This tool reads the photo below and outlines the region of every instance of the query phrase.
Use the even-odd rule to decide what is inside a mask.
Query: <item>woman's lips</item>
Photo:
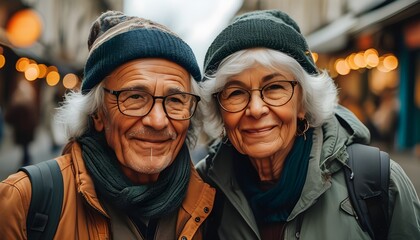
[[[254,135],[262,134],[270,132],[275,126],[270,126],[268,127],[259,128],[245,129],[243,131],[244,133]]]

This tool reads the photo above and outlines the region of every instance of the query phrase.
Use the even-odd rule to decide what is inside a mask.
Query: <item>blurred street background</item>
[[[66,91],[77,90],[83,78],[83,66],[87,57],[87,39],[92,21],[106,10],[116,10],[157,21],[167,26],[183,38],[193,49],[201,66],[203,65],[204,55],[213,38],[238,14],[259,9],[279,9],[291,15],[298,23],[307,40],[318,68],[328,70],[340,89],[340,103],[350,109],[371,130],[372,144],[390,153],[391,157],[401,165],[413,182],[418,192],[420,191],[420,0],[89,0],[0,0],[0,180],[17,171],[22,164],[31,164],[50,159],[59,155],[66,140],[64,134],[53,118],[55,110]],[[203,156],[202,145],[193,151],[194,161]]]

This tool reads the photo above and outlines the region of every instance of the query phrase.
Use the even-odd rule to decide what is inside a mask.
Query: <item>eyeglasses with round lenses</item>
[[[175,120],[186,120],[191,118],[194,114],[196,110],[198,102],[200,101],[200,97],[190,93],[180,92],[171,94],[164,96],[155,96],[145,91],[133,89],[129,89],[117,91],[106,89],[108,88],[102,88],[107,92],[116,96],[118,108],[121,113],[128,116],[137,117],[142,117],[148,114],[154,106],[156,99],[162,99],[163,108],[168,118]]]
[[[276,81],[268,84],[259,89],[252,89],[248,90],[241,87],[231,86],[233,87],[228,87],[219,92],[214,94],[217,99],[219,104],[225,111],[233,113],[242,111],[247,107],[251,99],[251,91],[259,91],[261,99],[267,104],[271,106],[280,106],[284,105],[289,102],[292,97],[294,93],[294,87],[299,83],[296,81]]]

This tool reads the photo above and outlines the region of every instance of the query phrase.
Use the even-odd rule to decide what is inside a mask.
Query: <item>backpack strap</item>
[[[389,197],[388,193],[390,173],[390,159],[388,154],[381,151],[377,148],[360,144],[352,144],[346,148],[349,155],[348,168],[345,169],[345,178],[350,200],[356,213],[360,225],[363,230],[368,232],[372,239],[387,239],[389,224],[389,216],[388,209]]]
[[[218,229],[220,225],[225,201],[225,197],[223,192],[219,189],[212,179],[208,178],[208,172],[211,165],[212,159],[214,158],[215,152],[210,151],[209,156],[208,154],[201,166],[196,169],[202,179],[216,189],[215,199],[214,200],[213,209],[209,216],[206,218],[203,229],[203,239],[216,240],[220,239],[218,235]]]
[[[37,164],[23,167],[18,170],[23,171],[30,177],[32,189],[32,195],[26,222],[28,239],[30,240],[35,239],[53,239],[60,219],[63,199],[63,181],[60,168],[56,160],[52,159],[47,161],[41,162]]]

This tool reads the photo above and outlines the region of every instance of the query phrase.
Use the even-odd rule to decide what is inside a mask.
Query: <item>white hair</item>
[[[106,112],[106,109],[104,103],[103,81],[99,84],[90,90],[87,94],[82,94],[81,91],[71,91],[66,94],[64,100],[58,108],[55,116],[55,120],[62,125],[65,135],[69,140],[78,138],[87,132],[91,126],[90,127],[92,114],[98,113],[99,108]],[[192,148],[194,147],[197,141],[197,137],[202,125],[201,123],[202,113],[201,114],[202,107],[198,107],[197,110],[191,120],[186,140],[188,145]],[[191,88],[191,93],[200,96],[202,91],[197,82],[190,76]]]
[[[228,78],[258,64],[277,71],[285,71],[294,76],[295,80],[298,81],[302,89],[302,94],[301,103],[306,111],[305,117],[308,121],[311,127],[316,127],[322,125],[327,119],[333,116],[335,108],[338,102],[337,92],[337,88],[332,79],[325,70],[318,74],[312,75],[308,74],[295,59],[281,52],[265,48],[253,48],[239,51],[225,58],[220,64],[216,72],[210,73],[205,73],[205,81],[199,84],[205,90],[202,96],[202,100],[205,105],[202,110],[205,118],[203,118],[203,129],[210,139],[216,139],[220,137],[223,127],[223,123],[217,101],[212,94],[222,90],[226,83]]]

